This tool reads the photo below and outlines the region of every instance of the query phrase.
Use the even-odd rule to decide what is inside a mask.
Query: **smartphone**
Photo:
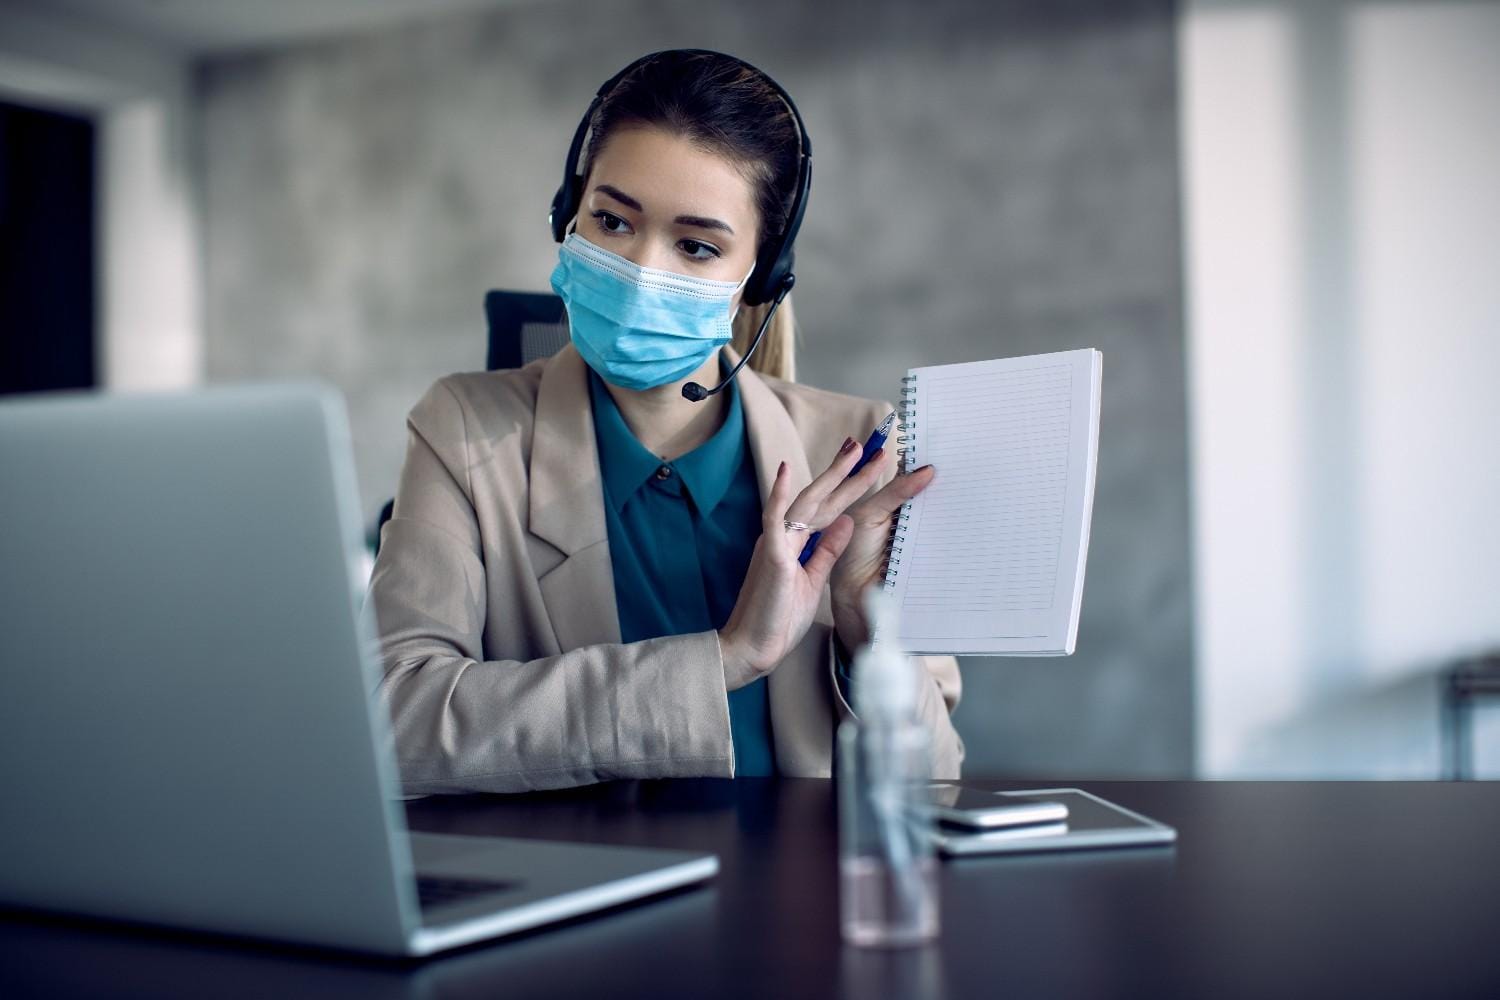
[[[1068,816],[1068,806],[1062,802],[1012,798],[997,792],[972,788],[949,782],[933,782],[928,785],[930,800],[927,809],[941,824],[971,830],[988,830],[1065,821]]]

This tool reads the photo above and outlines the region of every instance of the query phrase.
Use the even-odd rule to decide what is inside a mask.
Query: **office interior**
[[[599,82],[644,51],[681,45],[724,49],[765,68],[794,94],[817,147],[811,198],[797,253],[798,380],[861,396],[889,399],[910,367],[1096,346],[1105,368],[1095,507],[1077,652],[1067,659],[966,658],[956,723],[968,749],[965,777],[1424,779],[1453,777],[1460,751],[1469,777],[1500,776],[1500,708],[1476,696],[1463,748],[1453,749],[1452,673],[1500,655],[1500,335],[1500,3],[1219,0],[1066,3],[567,0],[318,0],[297,4],[160,3],[143,0],[0,2],[0,163],[4,276],[0,385],[8,394],[75,387],[134,393],[299,375],[335,384],[349,404],[364,515],[372,525],[401,468],[407,410],[438,375],[484,367],[483,294],[492,287],[544,290],[557,253],[543,222],[570,135]]]

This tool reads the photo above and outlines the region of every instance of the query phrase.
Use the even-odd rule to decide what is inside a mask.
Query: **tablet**
[[[932,834],[937,849],[946,856],[961,856],[1173,844],[1177,838],[1175,829],[1107,801],[1080,789],[1061,788],[997,793],[1002,797],[1023,802],[1057,802],[1067,806],[1067,821],[981,832],[958,831],[938,826]]]

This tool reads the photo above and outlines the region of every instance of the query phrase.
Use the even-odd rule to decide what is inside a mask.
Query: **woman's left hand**
[[[934,478],[935,468],[929,464],[906,474],[900,474],[870,497],[851,506],[846,510],[854,522],[853,534],[830,576],[831,607],[838,638],[851,653],[868,640],[869,628],[861,598],[866,588],[883,581],[893,518],[905,501],[923,490]],[[870,463],[889,461],[890,453],[883,453]]]

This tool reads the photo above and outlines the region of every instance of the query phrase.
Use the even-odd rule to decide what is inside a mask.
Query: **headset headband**
[[[585,137],[598,107],[622,80],[639,67],[664,54],[698,54],[730,59],[755,73],[767,82],[788,107],[799,133],[799,165],[794,199],[783,232],[766,242],[758,254],[755,268],[743,291],[742,300],[745,305],[756,306],[774,299],[783,286],[794,280],[794,242],[802,223],[811,175],[811,142],[799,112],[788,93],[771,77],[745,61],[721,52],[702,49],[678,49],[653,52],[637,59],[615,74],[600,87],[576,129],[568,151],[563,181],[553,198],[549,219],[554,241],[561,243],[565,238],[568,224],[577,213],[582,195],[582,179],[577,173]]]

